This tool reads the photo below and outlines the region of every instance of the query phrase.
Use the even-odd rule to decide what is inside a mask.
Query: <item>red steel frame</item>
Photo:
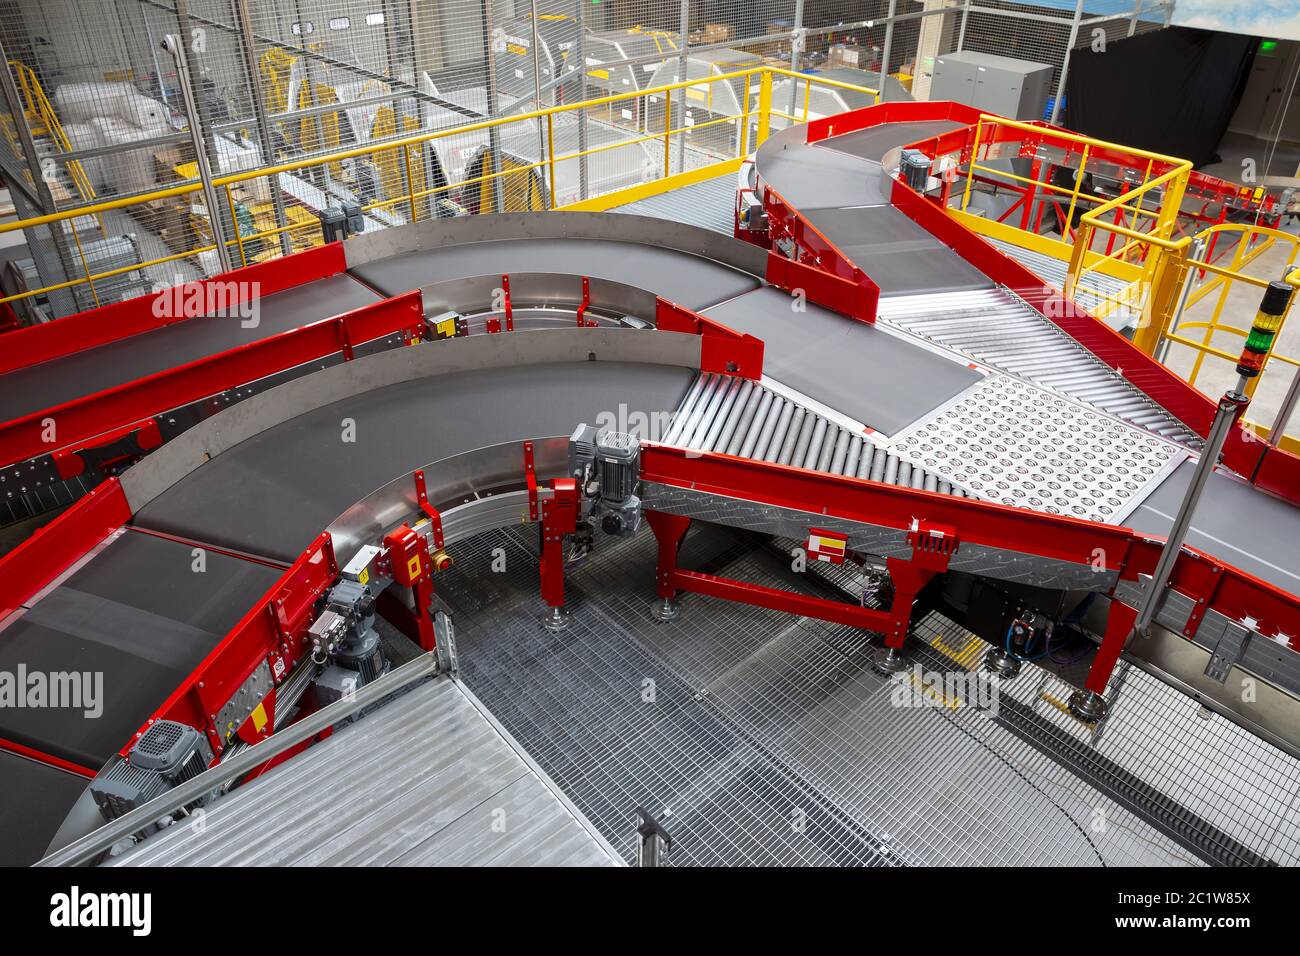
[[[1135,581],[1155,570],[1164,542],[1126,528],[1006,506],[713,453],[705,453],[646,443],[641,446],[641,476],[644,480],[764,504],[909,531],[937,528],[958,551],[961,546],[980,545],[1029,556],[1067,561],[1117,573],[1122,580]],[[1292,650],[1300,651],[1300,598],[1195,549],[1185,548],[1170,578],[1170,587],[1192,598],[1196,608],[1183,633],[1193,637],[1210,608],[1234,620],[1253,618],[1260,633],[1270,637],[1285,635]],[[658,594],[669,597],[676,590],[692,590],[804,614],[827,608],[792,596],[676,569],[676,549],[690,519],[669,515],[650,518],[660,544]],[[1114,599],[1104,641],[1088,676],[1088,689],[1104,689],[1131,630],[1133,609]],[[940,567],[913,558],[912,569],[892,564],[890,572],[903,571],[899,592],[906,595],[919,589],[917,573],[942,571],[948,561],[945,553]],[[850,609],[830,619],[880,630],[893,640],[904,607],[891,611],[887,629]]]

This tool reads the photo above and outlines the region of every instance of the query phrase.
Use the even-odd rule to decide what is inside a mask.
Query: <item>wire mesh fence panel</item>
[[[37,289],[74,281],[73,291],[55,290],[59,313],[152,286],[298,251],[323,241],[320,219],[355,206],[367,231],[438,217],[566,206],[741,157],[755,149],[760,132],[890,99],[927,98],[936,57],[964,48],[1043,60],[1059,75],[1071,34],[1073,10],[994,0],[974,5],[958,0],[451,0],[420,4],[373,0],[1,0],[0,38],[9,64],[7,92],[17,105],[0,158],[11,178],[27,176],[33,216],[136,195],[142,200],[83,220],[90,232],[45,232],[49,254],[31,257]],[[1102,30],[1106,41],[1164,25],[1166,0],[1099,0],[1085,4],[1078,45]],[[801,71],[798,76],[773,73],[765,125],[759,122],[761,68]],[[541,109],[564,110],[499,125],[489,121]],[[277,172],[220,184],[220,180],[271,167]],[[199,189],[205,165],[218,186]],[[179,56],[163,44],[169,35],[182,41]]]

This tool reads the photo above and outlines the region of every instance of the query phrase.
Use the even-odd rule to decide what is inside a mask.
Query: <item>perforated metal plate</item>
[[[933,472],[977,497],[1039,511],[1113,523],[1121,521],[1189,454],[1183,448],[1028,383],[1002,375],[992,375],[894,438],[892,445],[899,457]]]

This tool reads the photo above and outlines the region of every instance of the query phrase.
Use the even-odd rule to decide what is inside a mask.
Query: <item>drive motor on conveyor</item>
[[[630,536],[639,528],[641,516],[641,502],[638,496],[640,443],[636,436],[628,433],[608,431],[599,434],[593,426],[581,425],[570,439],[570,461],[574,477],[578,479],[585,499],[590,501],[589,518],[600,518],[602,530],[611,535]]]

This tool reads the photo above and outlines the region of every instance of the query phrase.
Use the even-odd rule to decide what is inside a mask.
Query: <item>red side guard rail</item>
[[[416,290],[207,357],[47,409],[0,424],[0,464],[10,464],[78,445],[109,433],[120,435],[120,430],[161,413],[340,351],[351,360],[354,346],[398,332],[411,342],[420,337],[423,318],[422,298]]]
[[[158,719],[175,720],[204,731],[218,757],[236,733],[247,743],[254,743],[278,727],[273,690],[264,698],[254,716],[237,727],[217,727],[219,711],[258,667],[267,662],[274,680],[278,684],[311,648],[304,636],[313,619],[316,601],[335,581],[339,572],[329,534],[323,532],[217,645],[121,749],[124,758],[144,730]]]
[[[222,294],[231,307],[242,304],[255,289],[264,296],[343,272],[347,266],[341,241],[237,269],[212,279],[206,279],[82,312],[49,322],[5,333],[5,349],[0,355],[0,374],[99,346],[191,318],[172,309],[155,309],[156,303],[185,293],[187,289],[205,290],[211,287],[224,286]]]
[[[716,454],[645,443],[641,447],[641,479],[769,505],[915,532],[927,527],[949,529],[962,546],[981,545],[1012,553],[1071,562],[1118,573],[1121,579],[1133,581],[1154,571],[1164,542],[1124,528],[997,504]],[[1260,633],[1300,651],[1300,598],[1200,551],[1185,547],[1170,577],[1170,587],[1191,598],[1196,606],[1184,630],[1184,637],[1193,637],[1210,608],[1235,621],[1250,619]],[[1128,635],[1121,618],[1108,630],[1088,685],[1104,685]],[[1111,608],[1125,607],[1116,600]]]
[[[764,343],[754,336],[738,332],[723,324],[663,298],[656,296],[656,327],[665,331],[685,332],[702,336],[701,371],[729,374],[757,380],[762,377]]]
[[[96,487],[0,559],[0,621],[18,609],[131,519],[131,511],[119,481],[112,478]]]
[[[842,315],[867,323],[875,323],[880,292],[877,284],[864,274],[855,282],[805,263],[790,259],[775,252],[769,252],[766,274],[767,282],[790,293],[802,289],[808,301]]]

